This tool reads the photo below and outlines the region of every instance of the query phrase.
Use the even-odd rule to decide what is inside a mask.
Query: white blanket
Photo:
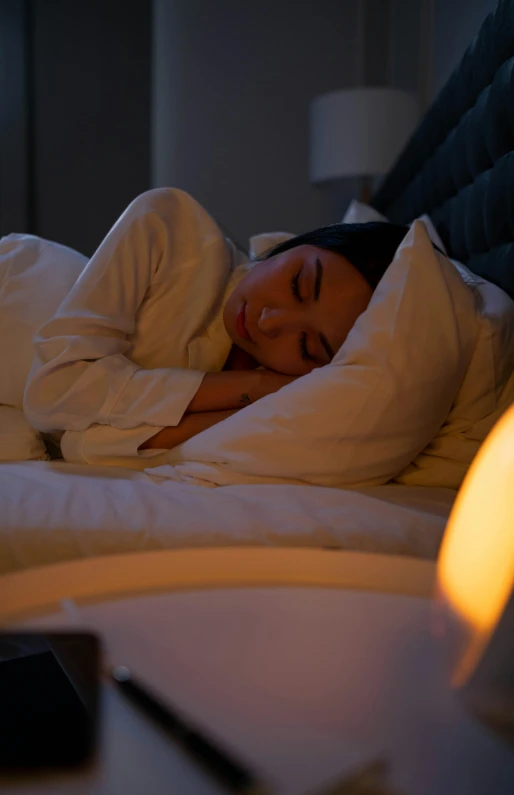
[[[112,468],[75,465],[52,462],[30,462],[18,464],[0,465],[0,573],[28,567],[81,558],[135,551],[189,547],[264,545],[349,549],[435,559],[455,493],[448,489],[408,487],[394,484],[352,491],[311,486],[285,485],[240,485],[209,489],[160,479],[144,473]]]

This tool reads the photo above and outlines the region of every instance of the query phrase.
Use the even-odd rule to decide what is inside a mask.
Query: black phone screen
[[[36,768],[71,767],[85,763],[90,759],[95,749],[98,723],[100,651],[98,639],[91,633],[0,633],[0,771],[30,770]]]

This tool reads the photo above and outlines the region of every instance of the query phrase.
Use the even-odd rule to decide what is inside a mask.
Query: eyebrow
[[[314,301],[318,301],[320,294],[323,276],[323,265],[318,257],[316,260],[316,276],[314,290]],[[329,342],[323,333],[319,333],[319,338],[325,351],[331,360],[334,358],[335,354]]]
[[[329,356],[331,361],[334,358],[335,354],[331,346],[323,333],[320,333],[319,336],[321,342],[326,352]]]
[[[319,300],[323,276],[323,267],[321,262],[319,258],[317,258],[316,263],[316,277],[314,291],[314,300],[317,301]]]

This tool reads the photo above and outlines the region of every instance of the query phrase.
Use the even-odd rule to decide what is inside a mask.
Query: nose
[[[294,328],[298,325],[299,319],[295,316],[293,312],[279,308],[274,308],[264,307],[261,312],[260,316],[257,323],[259,330],[268,338],[273,339],[280,334],[287,330]]]

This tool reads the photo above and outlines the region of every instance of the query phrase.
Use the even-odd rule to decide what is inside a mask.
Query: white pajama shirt
[[[165,426],[177,426],[207,372],[222,370],[232,345],[223,324],[222,313],[226,300],[249,267],[246,256],[237,250],[206,211],[189,195],[177,189],[156,189],[138,197],[115,224],[52,317],[39,330],[34,339],[35,356],[25,390],[23,410],[31,426],[47,433],[63,432],[60,449],[67,461],[120,465],[143,468],[155,462],[147,460],[160,451],[138,451],[139,446]]]

